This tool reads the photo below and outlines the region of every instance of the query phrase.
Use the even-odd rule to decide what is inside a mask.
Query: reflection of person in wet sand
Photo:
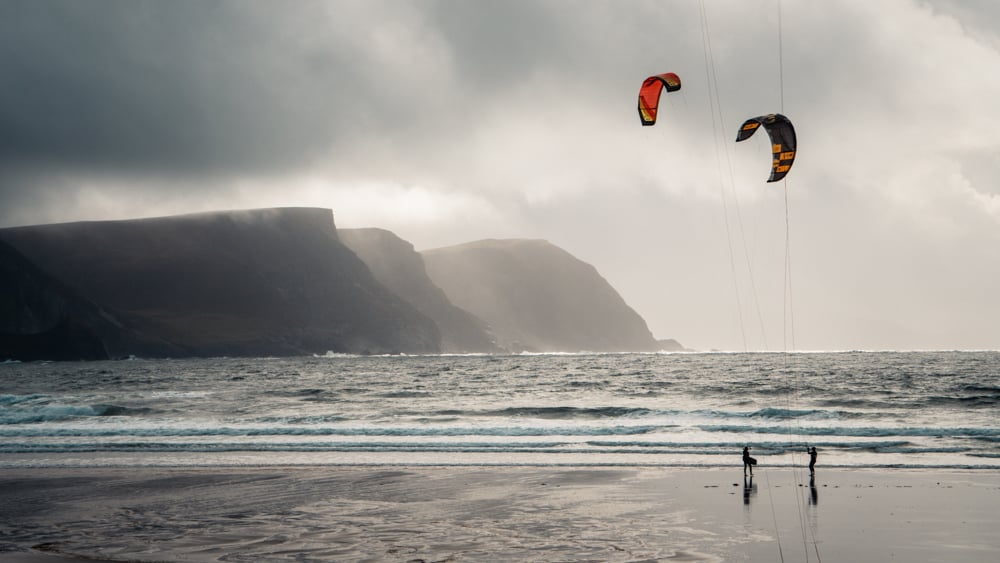
[[[749,467],[751,477],[753,474],[753,466],[757,464],[757,460],[749,455],[749,447],[744,447],[743,452],[744,475],[748,474],[747,473],[747,468]]]
[[[811,447],[811,448],[807,450],[810,456],[809,470],[811,474],[815,472],[815,465],[817,457],[817,452],[815,447]]]
[[[810,484],[809,482],[810,490],[810,504],[814,506],[818,504],[818,492],[815,483],[815,476],[814,474],[810,476]]]
[[[743,501],[745,505],[749,505],[751,495],[756,492],[756,488],[754,484],[753,485],[752,474],[748,480],[746,475],[744,479],[743,496]]]

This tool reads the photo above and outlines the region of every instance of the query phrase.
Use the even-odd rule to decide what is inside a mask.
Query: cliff
[[[330,209],[282,208],[198,214],[140,220],[85,222],[0,229],[0,238],[54,280],[86,301],[117,312],[121,322],[138,332],[141,341],[166,343],[175,356],[282,355],[334,352],[359,353],[433,353],[440,350],[440,334],[434,322],[379,283],[362,261],[339,240]],[[140,346],[132,343],[136,355],[164,355],[163,346]]]
[[[121,326],[112,316],[41,271],[10,246],[0,242],[0,359],[36,360],[40,359],[63,360],[84,360],[107,359],[110,355],[103,337],[120,331]]]
[[[422,252],[429,276],[445,293],[453,304],[475,315],[489,324],[499,345],[511,351],[656,351],[661,347],[651,334],[645,322],[592,266],[577,259],[562,249],[542,240],[484,240],[465,244]]]
[[[423,314],[435,321],[441,332],[442,340],[441,348],[443,352],[465,352],[494,353],[503,351],[494,343],[493,337],[485,322],[450,302],[444,292],[431,281],[427,274],[423,257],[415,251],[413,245],[389,231],[375,228],[360,229],[339,229],[338,233],[342,241],[362,259],[379,282],[410,303]]]
[[[488,240],[418,253],[411,244],[383,229],[349,229],[338,232],[329,209],[281,208],[209,213],[135,220],[84,222],[0,229],[0,359],[98,359],[130,356],[151,357],[294,355],[333,352],[366,353],[645,351],[682,348],[675,342],[655,342],[644,321],[592,267],[543,240]]]

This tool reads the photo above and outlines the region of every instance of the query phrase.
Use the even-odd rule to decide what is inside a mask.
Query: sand
[[[1000,475],[993,472],[938,472],[923,470],[819,470],[811,488],[808,472],[759,468],[753,480],[744,482],[741,469],[562,467],[335,467],[51,469],[0,469],[0,563],[53,563],[77,561],[571,561],[928,561],[972,562],[1000,560]]]

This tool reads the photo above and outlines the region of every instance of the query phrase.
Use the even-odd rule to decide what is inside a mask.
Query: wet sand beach
[[[81,560],[142,561],[838,561],[987,561],[1000,559],[1000,537],[995,532],[1000,491],[1000,476],[992,472],[937,472],[925,470],[828,470],[818,472],[811,485],[808,472],[761,468],[745,482],[739,469],[564,467],[312,467],[216,468],[0,469],[0,563],[39,563]]]

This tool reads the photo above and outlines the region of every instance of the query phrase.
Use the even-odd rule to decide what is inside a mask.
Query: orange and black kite
[[[681,82],[678,76],[674,73],[666,73],[648,77],[641,86],[638,98],[638,110],[642,125],[647,126],[654,125],[656,121],[659,102],[662,90],[669,92],[673,92],[681,89]]]
[[[772,170],[768,182],[775,182],[783,179],[790,169],[794,161],[796,153],[796,134],[793,126],[789,119],[781,114],[771,114],[752,118],[745,121],[739,130],[736,142],[742,141],[751,137],[762,124],[766,130],[771,140],[773,158],[772,163]]]

